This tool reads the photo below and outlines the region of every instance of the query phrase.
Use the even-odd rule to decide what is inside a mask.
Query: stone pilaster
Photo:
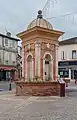
[[[24,59],[25,55],[24,57],[24,47],[22,47],[22,77],[25,77],[24,71],[25,73],[24,68],[24,61],[25,63]]]
[[[58,46],[56,46],[56,81],[58,77]]]
[[[41,75],[41,67],[40,69],[41,63],[41,49],[40,45],[41,47],[40,42],[36,42],[35,45],[35,75],[36,77],[40,77]]]

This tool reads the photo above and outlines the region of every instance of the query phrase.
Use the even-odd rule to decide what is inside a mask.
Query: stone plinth
[[[28,82],[29,83],[25,82],[18,81],[20,82],[16,82],[16,95],[23,96],[31,95],[32,96],[60,96],[60,84],[57,82],[47,82],[33,83],[35,82],[30,83]]]

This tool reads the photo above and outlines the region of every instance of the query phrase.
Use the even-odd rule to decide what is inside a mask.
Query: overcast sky
[[[6,31],[7,30],[11,32],[14,37],[17,33],[18,33],[24,30],[26,30],[26,29],[28,25],[32,20],[36,18],[37,14],[37,12],[39,9],[43,9],[44,6],[47,0],[0,0],[0,31],[1,33],[5,33]],[[47,5],[47,8],[45,10],[45,14],[44,14],[45,16],[43,17],[50,18],[56,16],[57,16],[73,12],[77,12],[77,0],[51,0],[50,5]],[[64,37],[65,38],[67,38],[77,36],[77,13],[75,16],[71,16],[59,18],[58,17],[55,19],[48,19],[52,24],[54,29],[57,29],[62,30],[66,33]]]

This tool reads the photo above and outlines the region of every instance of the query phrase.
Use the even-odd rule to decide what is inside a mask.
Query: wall
[[[11,38],[8,38],[0,36],[0,55],[1,61],[0,59],[0,64],[5,65],[9,65],[16,66],[16,61],[17,53],[17,49],[18,41],[10,39]],[[7,45],[5,41],[5,40],[7,40]]]
[[[64,51],[65,55],[65,60],[71,60],[72,58],[72,50],[77,50],[77,44],[73,44],[69,45],[60,45],[58,51],[58,59],[59,61],[62,60],[61,57],[61,52]]]
[[[16,53],[11,52],[7,51],[4,51],[4,64],[9,65],[16,65]],[[8,60],[8,64],[7,62]]]
[[[50,82],[46,83],[48,82],[42,83],[30,83],[20,82],[16,82],[16,95],[22,96],[26,95],[39,96],[60,96],[60,84],[57,82]]]
[[[0,50],[0,64],[3,63],[3,50]]]
[[[18,53],[21,57],[22,55],[22,47],[20,46],[18,46]]]
[[[10,49],[13,50],[17,50],[17,41],[13,40],[9,38],[4,38],[4,47],[9,49],[10,51]],[[7,40],[7,45],[5,41]]]
[[[0,35],[0,48],[2,45],[2,37]]]

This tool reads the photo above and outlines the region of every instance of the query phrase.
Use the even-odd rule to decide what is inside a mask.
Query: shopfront
[[[77,79],[77,61],[59,61],[58,64],[58,74],[61,75],[59,76],[64,78],[67,77],[71,79]]]
[[[15,74],[16,69],[11,67],[1,67],[0,70],[0,81],[5,81],[14,80],[15,78],[14,74]]]

